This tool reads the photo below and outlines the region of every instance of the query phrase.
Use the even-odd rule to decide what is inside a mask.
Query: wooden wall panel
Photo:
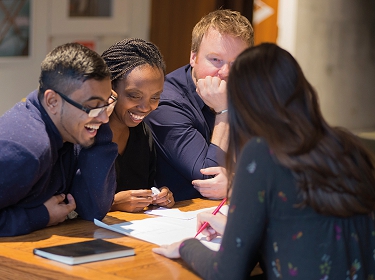
[[[252,22],[253,8],[253,4],[254,0],[152,0],[151,5],[151,13],[150,40],[158,46],[163,55],[167,65],[167,72],[170,72],[188,63],[189,63],[191,40],[191,32],[196,23],[205,15],[214,10],[219,8],[237,10]]]
[[[216,9],[216,0],[160,0],[152,0],[151,13],[150,41],[157,45],[163,55],[167,65],[167,73],[168,73],[190,62],[189,61],[191,44],[191,32],[196,23],[206,14]]]

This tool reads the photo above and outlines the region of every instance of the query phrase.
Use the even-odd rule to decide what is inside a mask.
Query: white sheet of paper
[[[171,209],[163,207],[158,207],[160,208],[145,211],[145,214],[154,215],[164,217],[168,217],[182,219],[188,220],[186,219],[192,219],[196,218],[196,217],[199,212],[208,211],[212,212],[215,208],[215,207],[200,209],[199,210],[183,212],[178,209]]]
[[[111,225],[106,224],[100,221],[95,219],[94,222],[96,225],[119,233],[137,238],[161,246],[159,245],[169,244],[189,238],[193,238],[196,233],[196,223],[197,225],[196,217],[197,213],[208,209],[199,209],[201,210],[194,211],[194,217],[189,219],[168,217],[167,216],[143,219],[144,220],[138,220]],[[204,245],[213,250],[218,250],[221,243],[221,237],[217,238],[211,241],[207,241],[204,235],[200,234],[197,237]],[[191,213],[185,216],[192,216],[193,213]],[[190,213],[188,212],[180,212],[183,213]],[[172,208],[167,210],[173,210]],[[174,213],[174,211],[169,213]]]

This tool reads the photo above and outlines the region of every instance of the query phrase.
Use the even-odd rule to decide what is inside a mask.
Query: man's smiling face
[[[102,123],[106,123],[109,121],[107,110],[105,110],[96,117],[91,117],[85,112],[77,108],[65,101],[61,100],[62,104],[60,110],[56,119],[55,124],[59,131],[64,141],[82,145],[84,147],[89,147],[94,144],[97,131]],[[93,108],[102,107],[108,104],[108,101],[111,95],[111,83],[109,78],[100,81],[92,79],[85,81],[80,88],[69,95],[69,98],[87,108]]]

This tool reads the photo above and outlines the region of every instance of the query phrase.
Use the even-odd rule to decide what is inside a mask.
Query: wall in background
[[[375,12],[375,1],[367,0],[329,0],[298,0],[295,30],[295,55],[307,77],[318,92],[322,111],[329,124],[342,126],[354,131],[375,130]]]
[[[11,108],[15,103],[19,101],[31,91],[36,88],[39,75],[40,64],[47,52],[48,16],[49,0],[41,0],[37,1],[32,1],[30,14],[31,18],[31,29],[30,50],[29,57],[0,58],[0,63],[0,114]]]
[[[287,50],[293,55],[295,55],[296,34],[297,16],[297,12],[298,0],[278,0],[278,4],[277,27],[277,34],[278,34],[276,43],[282,47]]]
[[[150,40],[158,46],[164,57],[166,64],[168,73],[188,63],[190,58],[192,30],[199,20],[210,12],[220,8],[225,9],[229,9],[238,11],[252,21],[254,1],[252,0],[200,0],[151,0],[151,17]],[[277,0],[265,0],[268,1],[277,2]],[[260,0],[255,1],[259,2]]]
[[[81,41],[87,43],[92,43],[96,51],[100,53],[112,44],[119,40],[128,37],[138,37],[148,40],[149,36],[150,10],[150,0],[113,0],[113,18],[108,19],[98,18],[76,18],[72,19],[68,18],[68,0],[31,0],[31,26],[30,55],[26,57],[14,57],[0,58],[0,116],[38,86],[38,81],[40,70],[40,64],[47,54],[54,46],[71,41]]]
[[[159,47],[160,51],[163,55],[168,73],[180,67],[189,63],[191,44],[191,38],[192,30],[195,25],[203,16],[216,9],[216,0],[188,0],[151,0],[151,17],[150,40]]]
[[[371,0],[278,0],[277,19],[277,43],[295,56],[312,85],[317,89],[323,114],[330,124],[342,126],[355,131],[375,130],[375,111],[373,107],[375,103],[375,34],[375,1]],[[32,31],[31,54],[28,58],[0,59],[0,114],[2,114],[31,91],[36,88],[40,69],[40,63],[57,39],[72,35],[52,33],[51,23],[52,19],[53,3],[60,3],[67,0],[32,0]],[[124,36],[149,39],[149,32],[151,5],[151,0],[116,0],[122,2],[127,7],[123,14],[124,26],[117,26],[105,29],[105,34],[95,33],[95,24],[90,26],[92,33],[80,34],[80,39],[86,35],[88,39],[95,37],[98,43],[98,53],[102,50]],[[178,47],[181,43],[180,38],[175,38],[165,29],[160,29],[176,46],[184,60],[188,64],[189,54],[182,54]],[[160,5],[159,10],[164,10],[171,4],[166,0],[154,0]],[[175,21],[186,22],[185,17],[190,16],[190,12],[184,11]],[[255,0],[254,4],[262,2],[271,5],[275,0]],[[186,5],[188,9],[197,10],[196,5]],[[112,33],[114,29],[124,33]],[[170,22],[168,28],[175,28]],[[72,29],[65,26],[64,30]]]

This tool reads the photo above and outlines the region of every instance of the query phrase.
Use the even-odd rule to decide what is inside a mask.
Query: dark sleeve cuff
[[[26,212],[28,217],[29,225],[29,230],[25,233],[29,233],[46,227],[49,221],[49,214],[47,209],[44,205],[40,205],[40,206],[33,208],[27,209]]]

